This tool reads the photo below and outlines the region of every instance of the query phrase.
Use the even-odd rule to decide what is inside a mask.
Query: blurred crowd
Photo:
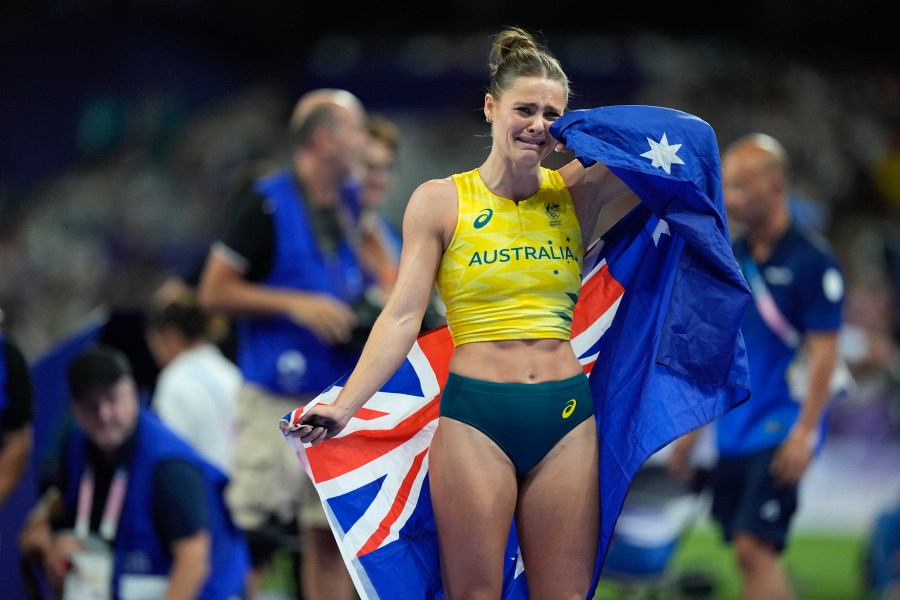
[[[277,159],[285,150],[284,124],[294,95],[283,81],[261,80],[192,112],[179,110],[176,98],[154,97],[131,109],[113,109],[101,102],[79,124],[82,140],[95,140],[83,160],[40,181],[6,204],[17,208],[4,216],[0,230],[0,305],[6,313],[6,328],[15,333],[28,357],[37,357],[99,305],[140,305],[167,276],[189,269],[206,251],[227,200],[244,171],[259,160]],[[746,130],[768,131],[782,140],[792,158],[796,214],[824,232],[841,253],[851,285],[889,305],[891,323],[879,322],[877,330],[896,330],[897,240],[900,232],[900,73],[879,64],[834,64],[828,68],[787,55],[765,55],[720,41],[678,41],[657,34],[617,41],[598,36],[575,36],[564,41],[564,62],[573,66],[573,108],[594,106],[609,102],[662,105],[685,110],[708,120],[723,142]],[[466,152],[487,152],[486,130],[473,102],[470,120],[455,105],[415,107],[415,97],[393,106],[374,106],[396,120],[409,142],[401,149],[396,186],[384,209],[396,223],[415,182],[452,171]],[[365,101],[380,94],[370,81],[352,85],[361,66],[342,65],[327,83],[353,90]],[[321,59],[337,41],[324,38],[309,55],[307,70],[319,79],[328,67]],[[447,59],[456,73],[482,70],[463,51]],[[372,53],[364,46],[355,48],[357,62]],[[398,49],[396,69],[402,69],[403,54]],[[119,128],[118,136],[108,134],[109,128]]]

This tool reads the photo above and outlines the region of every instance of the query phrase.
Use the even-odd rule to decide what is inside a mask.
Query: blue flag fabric
[[[614,320],[599,342],[599,359],[590,374],[601,452],[601,535],[595,577],[597,583],[613,531],[634,474],[653,453],[684,434],[713,421],[748,398],[750,386],[746,352],[740,327],[751,293],[733,255],[722,195],[718,145],[712,128],[701,119],[678,110],[651,106],[613,106],[569,112],[554,123],[550,131],[586,166],[603,162],[639,196],[642,202],[602,237],[598,259],[607,261],[611,275],[626,289]]]
[[[609,166],[643,201],[585,253],[581,293],[573,316],[571,344],[591,382],[600,445],[601,534],[590,598],[597,585],[609,544],[632,477],[650,455],[674,439],[721,416],[749,396],[749,378],[740,324],[751,295],[731,252],[720,189],[718,152],[712,128],[698,118],[675,110],[644,106],[622,106],[571,112],[556,121],[551,130],[586,165],[598,160]],[[428,483],[428,449],[439,418],[439,402],[454,347],[446,326],[420,336],[401,367],[335,438],[311,448],[298,443],[289,433],[297,428],[305,408],[335,399],[348,373],[306,406],[285,415],[279,426],[315,486],[348,569],[362,600],[429,600],[443,598],[436,533]],[[502,600],[527,600],[527,573],[521,560],[515,526],[511,524],[506,553]]]

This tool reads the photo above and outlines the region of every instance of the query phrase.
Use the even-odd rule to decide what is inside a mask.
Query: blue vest
[[[290,171],[283,171],[257,181],[256,189],[273,203],[274,251],[271,272],[259,283],[265,286],[324,293],[351,304],[362,296],[365,285],[362,270],[349,243],[342,241],[334,255],[324,256],[318,249],[304,200]],[[311,331],[296,324],[285,316],[268,318],[240,318],[236,322],[239,345],[238,362],[245,379],[278,394],[287,395],[317,394],[328,387],[353,367],[359,353],[324,344]],[[348,188],[344,202],[351,202],[352,191]]]
[[[149,575],[168,575],[172,565],[172,559],[154,527],[152,504],[153,477],[157,466],[161,461],[174,458],[186,460],[200,467],[207,485],[207,515],[210,534],[211,573],[198,598],[205,600],[225,600],[232,597],[243,597],[245,573],[249,567],[249,554],[243,534],[234,524],[224,502],[224,487],[228,481],[220,471],[199,457],[195,451],[160,422],[153,414],[142,408],[135,434],[136,444],[130,460],[124,466],[128,474],[128,484],[114,545],[114,565],[113,598],[119,599],[119,579],[124,574]],[[85,469],[87,441],[80,427],[74,427],[69,439],[66,456],[67,482],[65,497],[68,506],[77,506],[78,490],[82,475]]]

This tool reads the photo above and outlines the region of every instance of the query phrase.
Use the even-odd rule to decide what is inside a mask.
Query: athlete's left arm
[[[611,202],[618,200],[615,204],[619,206],[631,206],[639,200],[636,194],[618,177],[603,164],[596,163],[589,167],[584,167],[579,160],[573,160],[558,170],[572,197],[582,231],[582,237],[586,246],[590,243],[596,228],[602,209]]]
[[[834,331],[810,332],[805,336],[805,345],[809,360],[807,391],[797,419],[793,426],[789,435],[777,453],[772,465],[772,473],[780,482],[790,485],[797,485],[810,463],[817,445],[821,422],[830,393],[830,382],[837,360],[838,334],[835,330]]]

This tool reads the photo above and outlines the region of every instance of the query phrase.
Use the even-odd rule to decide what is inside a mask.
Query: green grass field
[[[681,600],[691,598],[714,600],[740,600],[740,582],[732,551],[720,541],[717,530],[709,525],[701,525],[685,536],[656,595],[652,595],[646,585],[630,590],[602,579],[594,600],[622,600],[628,598],[656,598],[660,600]],[[864,540],[860,538],[805,534],[794,536],[784,557],[784,564],[794,587],[797,600],[870,600],[863,587],[862,557]],[[700,572],[715,584],[715,592],[706,596],[691,596],[679,593],[674,582],[681,574]]]
[[[630,589],[602,578],[594,600],[652,600],[740,600],[740,583],[732,551],[720,542],[717,531],[710,524],[701,524],[685,536],[656,594],[644,584]],[[859,537],[798,534],[792,540],[784,558],[786,568],[793,583],[797,600],[872,600],[863,590],[862,579],[863,538]],[[293,598],[294,591],[289,559],[285,556],[278,556],[276,566],[263,585],[271,598]],[[680,594],[675,583],[679,575],[699,572],[714,584],[716,590],[710,595],[703,596]]]

